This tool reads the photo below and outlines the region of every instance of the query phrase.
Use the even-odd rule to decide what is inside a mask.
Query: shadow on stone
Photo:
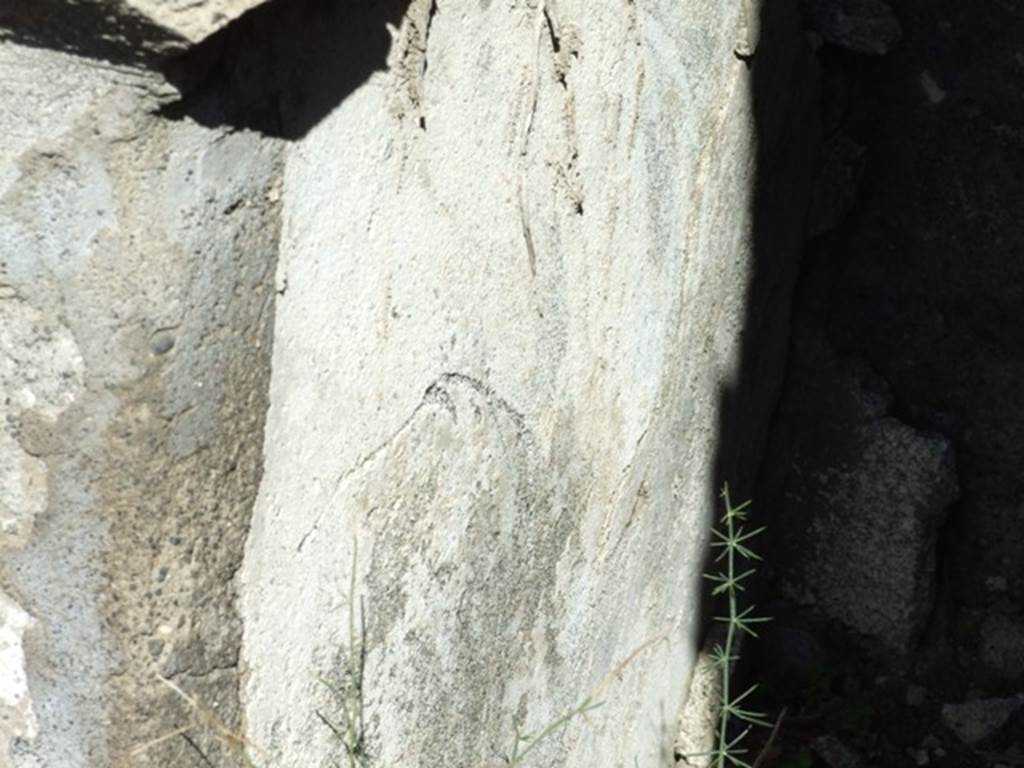
[[[755,175],[751,192],[749,284],[735,287],[746,299],[733,378],[720,388],[713,494],[706,507],[717,516],[723,506],[717,492],[728,482],[734,501],[753,500],[752,525],[773,524],[758,493],[758,478],[784,382],[790,337],[793,297],[799,273],[807,210],[821,141],[821,130],[818,115],[818,70],[800,29],[799,0],[763,0],[751,4],[759,9],[759,37],[750,56],[747,50],[735,53],[749,70],[749,96],[753,113]],[[747,604],[766,603],[761,586],[772,578],[772,565],[768,539],[756,542],[755,549],[766,556],[746,597]],[[701,607],[707,633],[702,640],[707,653],[718,639],[711,616],[716,603],[706,582]],[[740,679],[748,676],[749,658],[737,670]],[[756,648],[740,657],[756,655]],[[762,615],[773,616],[770,609]]]
[[[753,496],[758,468],[766,449],[769,425],[782,388],[789,340],[792,297],[799,269],[805,214],[808,207],[811,180],[820,143],[820,130],[816,110],[817,75],[810,51],[801,34],[796,0],[768,1],[761,3],[760,39],[753,55],[744,61],[751,70],[750,88],[754,116],[756,172],[752,201],[752,259],[738,369],[733,382],[721,390],[715,479],[717,488],[729,481],[734,499],[743,500]],[[720,509],[717,498],[711,508]]]
[[[190,118],[205,126],[225,126],[256,131],[267,136],[294,140],[302,137],[376,71],[385,69],[392,41],[387,25],[399,23],[408,0],[353,0],[341,3],[334,0],[274,0],[249,12],[163,68],[168,78],[185,95],[162,109],[162,115],[170,119]]]
[[[4,0],[0,10],[0,42],[7,40],[21,45],[58,50],[119,65],[154,67],[159,63],[159,49],[186,46],[188,42],[141,16],[128,16],[112,13],[106,4],[97,2],[69,3],[64,0]]]
[[[189,118],[208,127],[227,126],[291,140],[301,138],[374,72],[385,69],[392,41],[387,25],[399,23],[409,0],[267,0],[196,45],[144,17],[112,12],[105,2],[67,3],[62,0],[6,0],[0,8],[0,42],[7,40],[22,45],[53,49],[95,60],[101,65],[123,66],[160,71],[182,96],[161,108],[162,116],[174,120]]]

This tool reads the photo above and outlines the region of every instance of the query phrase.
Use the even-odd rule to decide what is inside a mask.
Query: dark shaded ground
[[[789,716],[764,766],[987,766],[1024,764],[1024,706],[1006,720],[978,716],[979,700],[1010,712],[1024,685],[1024,223],[1024,5],[1013,0],[887,0],[904,35],[884,56],[855,52],[832,40],[817,50],[823,77],[821,112],[826,140],[796,298],[789,372],[755,497],[774,534],[767,556],[776,623],[751,648],[751,677],[764,681],[769,707],[789,706]],[[872,15],[871,30],[886,30],[876,0],[819,0],[805,3],[805,26],[820,30],[822,7]],[[964,701],[980,738],[966,739],[949,726]]]

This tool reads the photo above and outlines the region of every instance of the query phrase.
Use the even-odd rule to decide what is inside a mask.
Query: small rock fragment
[[[175,342],[174,337],[168,334],[159,334],[151,340],[151,351],[156,355],[164,355],[173,349]]]
[[[1008,584],[1005,576],[991,576],[985,579],[986,588],[990,591],[1000,593],[1006,592],[1008,589]]]
[[[960,740],[969,745],[974,745],[995,735],[1024,704],[1024,694],[1019,694],[1015,697],[1005,698],[981,699],[959,703],[948,703],[943,705],[941,712],[942,721]]]
[[[806,24],[827,42],[854,52],[872,55],[883,55],[889,52],[902,37],[901,25],[888,5],[881,0],[804,0],[803,6]]]
[[[933,77],[928,71],[923,71],[921,77],[921,81],[922,87],[930,103],[934,104],[938,104],[945,100],[947,96],[946,91],[940,87]]]
[[[982,664],[989,674],[1000,679],[1020,682],[1021,671],[1024,666],[1024,618],[1017,616],[1000,613],[992,613],[983,619],[980,626],[979,658]]]
[[[825,762],[830,768],[861,768],[863,762],[859,757],[836,737],[829,735],[825,735],[814,739],[811,743],[811,747],[821,760]]]
[[[714,748],[714,736],[721,699],[721,670],[710,653],[711,642],[700,653],[693,670],[687,700],[679,719],[675,750],[677,756],[682,758],[688,755],[705,754]]]
[[[937,537],[947,509],[959,497],[953,445],[941,436],[918,431],[889,414],[893,397],[886,383],[861,358],[841,357],[821,337],[808,337],[796,350],[801,385],[790,392],[780,409],[780,424],[816,424],[793,435],[777,520],[779,528],[788,532],[777,554],[781,595],[798,604],[815,606],[819,613],[856,632],[867,651],[882,654],[893,663],[908,656],[928,619],[933,598]]]
[[[929,764],[930,760],[927,750],[921,749],[908,748],[907,751],[908,756],[912,759],[917,766],[925,766]]]
[[[906,704],[911,707],[919,707],[924,704],[927,697],[927,691],[923,686],[916,684],[909,684],[906,690]]]
[[[794,626],[787,616],[771,613],[772,617],[777,617],[761,635],[761,641],[752,652],[755,658],[762,661],[765,671],[764,682],[783,696],[799,696],[802,690],[819,685],[828,678],[828,661],[826,653],[816,636],[805,628]]]

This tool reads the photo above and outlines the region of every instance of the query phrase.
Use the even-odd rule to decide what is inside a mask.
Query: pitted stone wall
[[[277,242],[278,146],[258,136],[165,121],[152,114],[166,88],[154,75],[54,52],[0,42],[0,130],[6,138],[0,159],[0,475],[0,712],[0,765],[72,767],[200,765],[202,757],[182,738],[145,745],[194,720],[186,705],[158,679],[162,675],[194,693],[237,728],[239,626],[234,583],[260,468]],[[220,760],[221,745],[206,732],[191,734],[197,747]]]

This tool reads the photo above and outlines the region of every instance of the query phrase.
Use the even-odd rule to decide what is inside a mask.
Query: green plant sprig
[[[720,550],[713,562],[723,564],[723,571],[705,574],[705,578],[715,583],[712,596],[725,596],[729,614],[713,617],[717,621],[728,623],[725,644],[716,644],[711,655],[713,661],[721,670],[721,701],[718,721],[717,744],[712,751],[687,757],[709,757],[708,768],[753,768],[742,756],[748,752],[740,745],[754,726],[772,727],[772,723],[766,720],[767,714],[746,708],[744,702],[758,689],[756,684],[733,696],[731,675],[734,664],[739,659],[738,648],[742,633],[757,638],[756,624],[767,622],[771,618],[754,616],[755,605],[740,609],[738,595],[744,591],[744,582],[757,571],[752,567],[738,573],[738,560],[761,561],[761,557],[749,548],[748,542],[766,529],[762,527],[747,531],[744,526],[748,519],[750,500],[734,507],[729,492],[729,486],[725,484],[721,493],[725,508],[718,527],[712,530],[714,540],[710,546]],[[739,734],[729,739],[730,724],[733,719],[748,724]]]

